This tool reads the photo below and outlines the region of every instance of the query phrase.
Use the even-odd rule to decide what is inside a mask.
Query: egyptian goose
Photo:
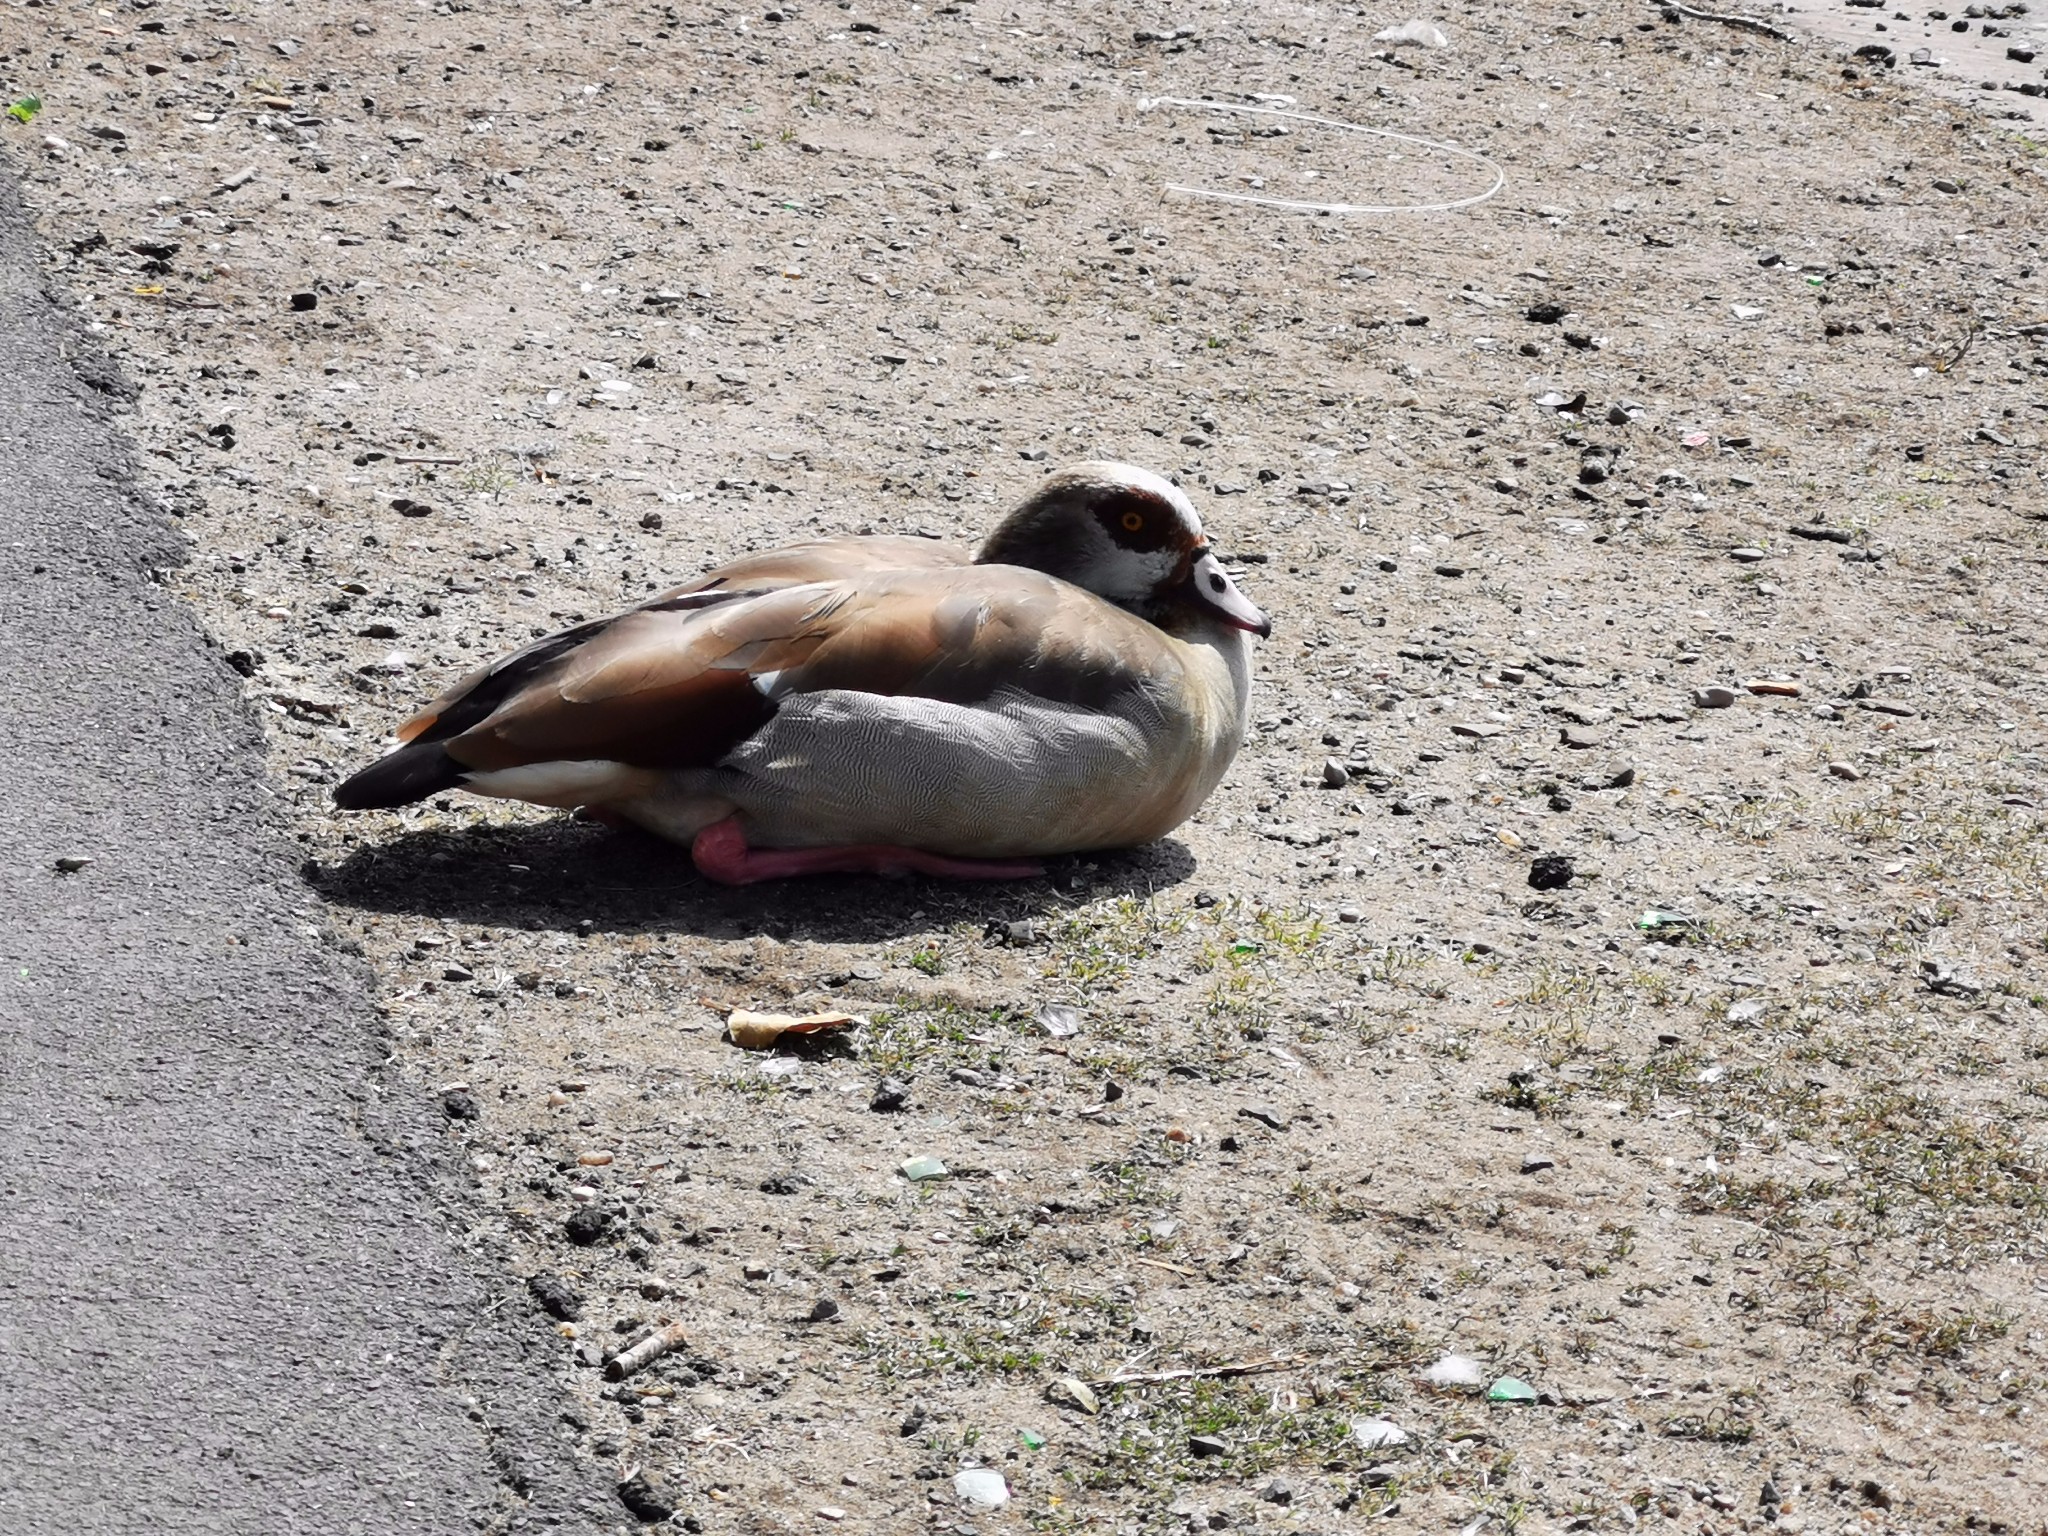
[[[826,539],[741,558],[621,615],[553,635],[469,675],[399,729],[400,747],[335,790],[341,809],[394,807],[453,789],[595,812],[688,844],[700,872],[730,885],[816,872],[918,873],[971,878],[1020,878],[1041,872],[1036,857],[1147,843],[1181,824],[1213,790],[1241,745],[1247,717],[1250,635],[1267,636],[1271,625],[1217,563],[1189,498],[1163,477],[1126,464],[1086,462],[1047,477],[976,552],[927,540],[884,536]]]

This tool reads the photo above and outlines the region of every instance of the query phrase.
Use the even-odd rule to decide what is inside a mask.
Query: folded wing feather
[[[429,711],[449,754],[470,769],[497,770],[546,761],[601,759],[657,769],[715,764],[774,715],[779,698],[833,688],[978,706],[1005,689],[1087,709],[1101,708],[1133,688],[1164,692],[1177,686],[1182,662],[1152,626],[1062,581],[1013,569],[946,567],[760,591],[739,590],[723,600],[706,590],[706,604],[638,609],[557,650],[544,641],[471,680],[477,700],[453,691]]]

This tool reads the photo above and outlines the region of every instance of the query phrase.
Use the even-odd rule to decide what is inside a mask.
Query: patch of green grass
[[[1518,1008],[1595,1007],[1601,1000],[1602,990],[1598,980],[1591,972],[1575,966],[1555,967],[1546,961],[1540,964],[1519,991],[1508,1000]]]
[[[1272,1028],[1288,982],[1299,978],[1314,964],[1327,943],[1328,932],[1320,915],[1252,906],[1235,898],[1196,915],[1208,931],[1187,964],[1193,973],[1210,977],[1203,999],[1204,1014],[1212,1027],[1221,1026],[1227,1033],[1210,1037],[1211,1052],[1225,1056],[1235,1052],[1239,1040],[1264,1040]]]
[[[1771,1174],[1747,1180],[1720,1173],[1698,1176],[1687,1187],[1688,1209],[1702,1213],[1739,1215],[1775,1233],[1787,1233],[1799,1226],[1808,1205],[1833,1198],[1839,1186],[1834,1180],[1815,1180],[1799,1187]]]
[[[1349,1439],[1351,1418],[1365,1407],[1350,1408],[1338,1401],[1306,1402],[1254,1379],[1208,1380],[1112,1389],[1104,1412],[1123,1426],[1093,1465],[1080,1472],[1078,1480],[1086,1489],[1169,1503],[1176,1489],[1191,1483],[1246,1479],[1284,1466],[1323,1465],[1338,1457]],[[1226,1447],[1221,1455],[1196,1456],[1189,1448],[1190,1436],[1214,1437]]]
[[[1929,1306],[1889,1306],[1868,1293],[1860,1299],[1847,1330],[1859,1355],[1883,1358],[1904,1355],[1930,1360],[1959,1360],[1972,1345],[2005,1337],[2015,1320],[2000,1311],[1985,1315],[1949,1308]]]
[[[1084,999],[1101,990],[1111,989],[1127,978],[1136,963],[1163,949],[1169,940],[1184,930],[1188,920],[1183,910],[1167,908],[1151,899],[1125,895],[1090,904],[1066,915],[1051,929],[1047,977],[1067,983]]]
[[[862,1339],[860,1355],[882,1381],[891,1382],[938,1376],[1014,1375],[1044,1371],[1048,1365],[1047,1349],[1060,1335],[1057,1327],[1046,1314],[994,1318],[967,1316],[964,1308],[947,1309],[963,1315],[917,1318],[894,1333],[872,1328]]]
[[[1839,1142],[1858,1164],[1855,1182],[1867,1211],[1877,1219],[1912,1222],[1916,1229],[1938,1228],[1954,1243],[1999,1240],[2016,1223],[2033,1235],[2028,1246],[2039,1252],[2042,1242],[2041,1222],[2048,1217],[2048,1158],[2039,1142],[2004,1115],[1962,1113],[1925,1091],[1891,1086],[1862,1099],[1844,1116]]]
[[[1756,1435],[1756,1425],[1745,1413],[1724,1405],[1719,1405],[1703,1413],[1683,1413],[1664,1419],[1661,1432],[1669,1438],[1695,1440],[1726,1445],[1745,1445]]]
[[[505,493],[521,483],[523,477],[513,457],[502,453],[493,453],[463,466],[454,478],[456,486],[469,495],[486,496],[495,501],[502,500]]]
[[[1805,817],[1807,803],[1803,796],[1758,793],[1713,800],[1704,800],[1682,807],[1684,813],[1702,825],[1744,844],[1759,845],[1770,842],[1780,831],[1803,829],[1807,824]]]
[[[1017,1022],[1008,1010],[1000,1008],[978,1012],[946,1003],[920,1002],[875,1013],[861,1052],[863,1060],[876,1075],[907,1078],[923,1067],[949,1067],[976,1062],[985,1065],[990,1047],[972,1036],[993,1034],[1015,1028]]]

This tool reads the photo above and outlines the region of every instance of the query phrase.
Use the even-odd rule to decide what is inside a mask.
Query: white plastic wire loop
[[[1173,182],[1166,183],[1166,190],[1200,198],[1298,212],[1333,214],[1391,214],[1445,212],[1472,207],[1493,197],[1505,186],[1505,171],[1482,154],[1459,146],[1313,114],[1262,105],[1168,97],[1143,98],[1138,104],[1141,111],[1164,107],[1280,118],[1373,136],[1470,160],[1491,173],[1493,183],[1480,193],[1451,201],[1394,205],[1313,202],[1253,193],[1225,191]]]

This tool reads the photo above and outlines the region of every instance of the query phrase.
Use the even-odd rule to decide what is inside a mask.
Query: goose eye
[[[1209,584],[1214,592],[1221,593],[1227,589],[1228,583],[1227,579],[1219,573],[1212,572],[1209,576]]]
[[[1140,530],[1144,525],[1144,518],[1142,514],[1131,510],[1122,515],[1121,522],[1124,529],[1133,532]]]

